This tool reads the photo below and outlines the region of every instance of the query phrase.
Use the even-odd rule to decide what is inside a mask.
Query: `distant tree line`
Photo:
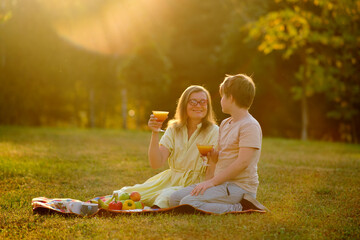
[[[327,140],[334,141],[359,142],[360,132],[360,47],[360,0],[227,0],[219,1],[215,0],[153,1],[166,5],[166,19],[155,16],[142,21],[152,21],[154,29],[147,35],[141,36],[133,49],[125,54],[104,54],[78,46],[60,37],[52,25],[54,18],[64,18],[71,14],[92,14],[105,5],[128,1],[103,0],[68,1],[68,10],[58,10],[56,17],[43,9],[41,0],[14,1],[6,0],[0,6],[0,125],[58,126],[144,128],[152,110],[169,110],[173,116],[178,97],[185,88],[193,83],[207,87],[213,98],[215,111],[219,122],[226,117],[220,110],[218,87],[226,74],[245,73],[252,76],[257,86],[257,96],[250,111],[259,121],[263,129],[264,136]],[[139,7],[140,14],[145,10]]]

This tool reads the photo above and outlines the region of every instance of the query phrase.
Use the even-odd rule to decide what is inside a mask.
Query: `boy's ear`
[[[229,96],[231,102],[234,102],[235,101],[232,95]]]

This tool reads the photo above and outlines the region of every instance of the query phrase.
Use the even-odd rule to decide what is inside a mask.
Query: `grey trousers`
[[[241,188],[235,184],[230,182],[224,182],[226,183],[209,188],[205,191],[203,195],[199,194],[198,196],[191,196],[190,194],[196,185],[192,185],[177,191],[173,193],[170,197],[169,203],[171,207],[183,204],[188,204],[194,207],[208,212],[217,213],[222,213],[234,211],[241,211],[242,207],[240,201],[246,192],[256,198],[256,194],[249,192]]]

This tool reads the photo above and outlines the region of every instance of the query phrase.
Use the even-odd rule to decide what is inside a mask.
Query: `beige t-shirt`
[[[247,116],[237,122],[233,122],[232,117],[223,120],[220,126],[219,135],[219,156],[214,175],[218,175],[230,165],[234,161],[238,158],[240,148],[245,147],[255,148],[256,151],[248,167],[245,169],[234,178],[229,180],[229,182],[233,182],[242,188],[252,193],[256,193],[259,182],[258,180],[257,165],[260,157],[262,140],[262,133],[261,128],[257,120],[249,114]]]

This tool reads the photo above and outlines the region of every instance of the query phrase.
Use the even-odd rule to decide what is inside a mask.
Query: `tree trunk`
[[[356,120],[357,116],[353,116],[352,118],[352,122],[351,126],[352,124],[351,128],[352,140],[353,143],[359,143],[358,135],[358,131],[356,122],[357,122]]]
[[[136,111],[135,115],[136,121],[136,129],[140,129],[141,125],[141,112],[142,114],[140,101],[141,100],[137,99],[136,104]]]
[[[121,93],[122,95],[122,111],[123,125],[123,129],[127,129],[127,111],[128,113],[127,108],[127,90],[124,88],[123,88]]]
[[[89,120],[90,128],[94,128],[95,126],[95,108],[94,104],[95,106],[94,97],[94,91],[92,87],[89,91]]]
[[[302,125],[301,130],[301,140],[306,141],[308,138],[308,109],[306,91],[306,83],[304,78],[303,80],[302,87],[301,106]]]

